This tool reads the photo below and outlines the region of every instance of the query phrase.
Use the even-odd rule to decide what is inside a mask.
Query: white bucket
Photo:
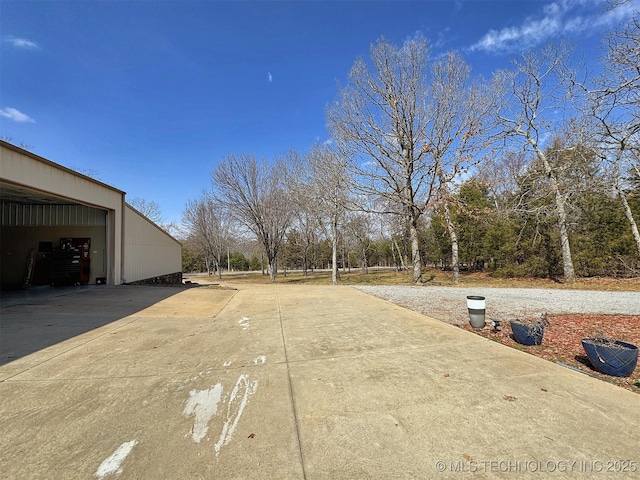
[[[486,304],[485,297],[479,296],[467,296],[467,306],[469,309],[473,309],[477,310],[484,309],[486,308]]]

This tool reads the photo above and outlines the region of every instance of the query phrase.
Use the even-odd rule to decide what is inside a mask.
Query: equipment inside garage
[[[107,276],[105,257],[106,241],[106,211],[97,208],[76,204],[55,204],[58,200],[49,196],[21,191],[22,195],[18,196],[15,187],[0,184],[2,190],[0,263],[1,269],[1,289],[10,289],[46,285],[56,286],[95,283],[103,283],[102,279]]]
[[[28,266],[26,284],[39,285],[86,285],[90,278],[90,238],[62,238],[57,246],[53,246],[51,242],[39,242],[39,247],[37,252],[31,254]]]
[[[117,285],[136,282],[159,283],[182,283],[181,243],[125,202],[125,192],[4,141],[0,141],[0,289],[13,289],[39,285],[72,285],[88,283]]]

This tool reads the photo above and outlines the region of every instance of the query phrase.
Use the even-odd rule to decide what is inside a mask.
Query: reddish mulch
[[[622,315],[573,315],[549,316],[550,326],[545,328],[542,345],[536,346],[525,346],[517,343],[512,337],[511,329],[508,322],[502,322],[500,331],[494,333],[488,319],[484,329],[478,330],[467,324],[460,326],[464,329],[501,343],[553,362],[559,362],[579,369],[595,377],[640,394],[640,360],[631,376],[622,378],[606,375],[593,370],[581,343],[582,338],[589,337],[606,337],[624,341],[640,347],[640,316]]]

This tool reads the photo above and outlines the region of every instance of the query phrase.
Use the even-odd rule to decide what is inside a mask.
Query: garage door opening
[[[107,277],[107,211],[93,207],[69,202],[59,203],[60,199],[4,184],[0,186],[2,193],[0,209],[0,289],[5,290],[45,285],[74,285],[103,282]]]

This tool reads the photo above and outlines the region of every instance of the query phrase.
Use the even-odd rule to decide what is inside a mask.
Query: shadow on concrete
[[[133,314],[153,305],[158,302],[184,291],[184,287],[146,286],[121,286],[92,285],[72,287],[42,287],[0,292],[0,365],[4,365],[35,352],[98,328]]]

